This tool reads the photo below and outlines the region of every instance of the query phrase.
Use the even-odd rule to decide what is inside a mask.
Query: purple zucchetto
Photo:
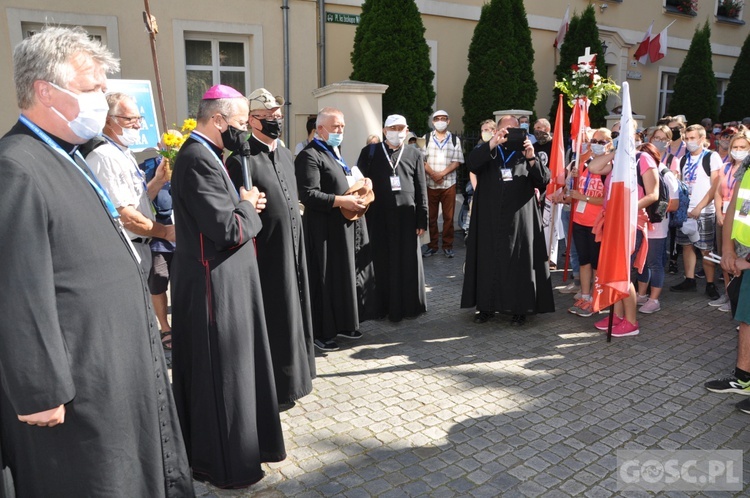
[[[218,84],[220,85],[215,85],[210,88],[203,94],[202,100],[210,100],[230,98],[240,98],[244,96],[241,93],[229,86]]]

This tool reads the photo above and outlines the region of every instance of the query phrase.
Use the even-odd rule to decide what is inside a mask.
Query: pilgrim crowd
[[[279,415],[313,390],[316,354],[335,352],[343,342],[361,339],[360,324],[367,320],[407,321],[427,312],[423,259],[440,254],[453,259],[458,171],[466,165],[472,201],[465,225],[466,258],[460,307],[474,309],[473,322],[484,324],[507,314],[510,326],[523,328],[529,316],[556,310],[549,268],[570,264],[574,279],[559,291],[575,295],[567,311],[582,318],[594,316],[592,296],[600,260],[602,225],[607,222],[607,193],[618,142],[633,136],[636,144],[639,225],[630,295],[612,307],[613,338],[639,335],[639,318],[660,311],[665,272],[677,273],[678,253],[682,253],[684,280],[668,292],[695,292],[700,278],[710,305],[740,321],[737,366],[732,377],[706,383],[710,391],[750,394],[750,279],[741,279],[750,251],[750,175],[745,179],[750,143],[749,123],[689,124],[680,116],[665,117],[647,130],[588,129],[568,157],[564,186],[549,193],[552,129],[548,120],[509,115],[479,123],[483,137],[470,151],[450,129],[450,115],[440,109],[430,116],[431,133],[416,138],[403,115],[387,115],[380,136],[371,136],[352,165],[342,155],[347,115],[326,106],[307,122],[308,137],[291,152],[281,140],[283,99],[260,87],[246,96],[226,84],[213,86],[202,95],[193,129],[174,158],[139,161],[130,149],[138,140],[143,120],[133,96],[107,90],[107,74],[119,71],[119,60],[81,29],[51,27],[20,43],[14,50],[14,74],[20,118],[0,142],[0,253],[0,382],[0,496],[89,496],[193,496],[192,478],[223,488],[244,488],[263,478],[262,462],[278,462],[287,457]],[[566,239],[565,259],[558,259],[558,239]],[[171,350],[172,385],[163,350]],[[609,316],[590,324],[606,331]]]

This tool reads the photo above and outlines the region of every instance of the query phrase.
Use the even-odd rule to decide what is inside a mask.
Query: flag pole
[[[611,342],[612,338],[612,333],[614,314],[614,304],[613,304],[609,306],[609,316],[607,332],[607,337],[606,342]]]
[[[158,28],[155,17],[151,15],[150,9],[149,0],[144,0],[145,11],[143,13],[144,24],[149,35],[150,46],[151,50],[155,74],[155,78],[160,109],[160,113],[163,125],[163,131],[168,128],[162,86],[156,48],[156,33],[158,32]]]

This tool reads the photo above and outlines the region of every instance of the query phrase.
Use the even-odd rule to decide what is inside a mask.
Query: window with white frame
[[[82,27],[88,32],[90,37],[99,41],[106,46],[116,57],[120,58],[119,41],[119,30],[116,16],[85,14],[79,14],[68,12],[59,12],[12,8],[7,8],[6,12],[9,37],[11,46],[15,46],[24,39],[40,31],[46,26],[63,26],[67,27],[78,26]]]
[[[196,116],[198,104],[204,91],[214,84],[225,83],[233,86],[245,94],[264,85],[263,29],[261,25],[204,21],[191,21],[174,19],[172,23],[173,28],[175,84],[175,93],[178,117]]]
[[[185,33],[185,68],[187,91],[188,115],[195,117],[202,96],[209,87],[218,84],[225,84],[234,88],[243,94],[247,94],[249,85],[250,65],[248,41],[247,37],[226,35],[213,35],[206,33]]]
[[[81,26],[89,35],[90,39],[98,41],[104,45],[107,45],[107,32],[105,27],[99,26]],[[22,35],[24,39],[32,36],[44,28],[45,24],[41,23],[23,22],[21,24]],[[71,25],[61,25],[63,27],[74,27]]]
[[[669,103],[674,92],[674,85],[677,74],[676,72],[665,72],[667,71],[661,73],[661,78],[659,90],[658,115],[659,118],[665,115],[669,106]]]

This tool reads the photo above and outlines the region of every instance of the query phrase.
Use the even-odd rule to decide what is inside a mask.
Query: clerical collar
[[[216,144],[209,138],[205,135],[195,130],[191,131],[191,135],[193,134],[197,135],[206,141],[214,150],[217,154],[217,156],[221,157],[223,153],[223,149]]]
[[[67,154],[72,156],[81,145],[82,144],[73,144],[63,140],[56,136],[50,133],[45,130],[45,133],[64,150]]]
[[[276,149],[278,144],[277,140],[273,140],[271,145],[267,144],[258,138],[254,135],[251,135],[251,140],[253,140],[257,146],[260,146],[263,152],[268,153],[272,152]]]

